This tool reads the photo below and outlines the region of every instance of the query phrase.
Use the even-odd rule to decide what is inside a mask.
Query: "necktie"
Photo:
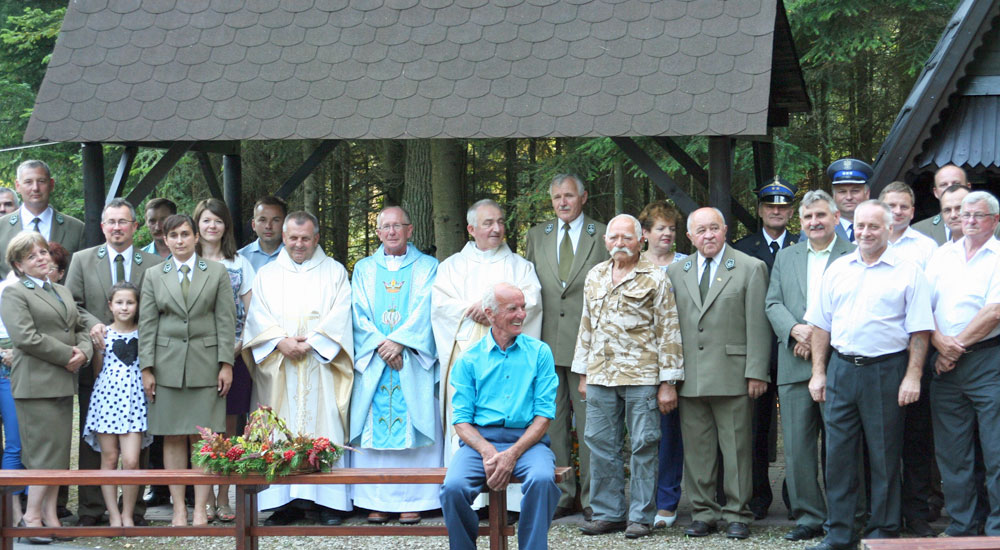
[[[46,281],[43,285],[43,290],[55,298],[59,303],[63,305],[63,309],[65,313],[65,305],[62,299],[54,289],[50,282]]]
[[[564,223],[563,228],[564,234],[560,244],[559,253],[559,276],[564,285],[569,277],[574,258],[574,252],[571,239],[569,235],[569,229],[570,227],[568,223]]]
[[[855,238],[853,228],[853,223],[850,223],[848,227],[848,240],[851,242],[855,242]]]
[[[126,277],[124,265],[124,258],[122,254],[118,254],[114,260],[115,267],[116,277],[115,283],[119,283],[125,281]]]
[[[190,285],[190,280],[188,274],[190,271],[190,267],[186,265],[181,265],[179,269],[183,276],[180,284],[183,297],[187,303]]]
[[[34,224],[33,230],[40,233],[40,224],[41,220],[38,216],[31,222]]]
[[[701,300],[704,302],[710,287],[711,279],[711,266],[712,258],[706,258],[705,261],[703,274],[700,281],[699,288]]]
[[[777,241],[773,241],[769,244],[772,255],[772,256],[776,255],[780,248],[780,246]]]

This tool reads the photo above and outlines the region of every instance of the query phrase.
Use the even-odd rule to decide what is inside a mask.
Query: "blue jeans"
[[[657,508],[661,510],[676,511],[680,500],[683,469],[683,446],[681,434],[679,411],[675,409],[669,413],[660,415],[660,421],[661,437],[659,445],[659,461],[656,500]]]
[[[24,469],[21,459],[21,443],[19,433],[18,422],[11,390],[10,379],[6,377],[0,377],[0,416],[2,420],[4,435],[4,446],[2,458],[0,465],[4,469]],[[23,489],[14,493],[20,494]]]

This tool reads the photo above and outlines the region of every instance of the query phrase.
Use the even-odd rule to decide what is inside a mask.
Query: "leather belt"
[[[967,347],[965,353],[971,353],[977,351],[994,347],[1000,345],[1000,335],[999,335],[992,338],[985,340],[980,341]]]
[[[906,353],[906,349],[900,351],[873,357],[869,357],[854,355],[849,355],[843,354],[838,351],[836,352],[837,356],[843,360],[856,366],[863,366],[876,363],[887,360]]]

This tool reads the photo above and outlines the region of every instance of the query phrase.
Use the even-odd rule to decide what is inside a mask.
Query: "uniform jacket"
[[[765,262],[769,270],[773,267],[774,261],[774,256],[771,251],[763,234],[763,229],[752,234],[748,235],[732,244],[737,250],[761,260]],[[799,241],[799,235],[786,231],[783,242],[780,243],[781,249],[788,248]]]
[[[597,264],[610,258],[603,240],[607,226],[585,215],[567,285],[564,289],[558,273],[559,266],[556,257],[561,220],[557,218],[534,226],[528,231],[525,258],[535,266],[535,271],[541,285],[542,305],[543,310],[541,339],[551,347],[557,366],[568,367],[572,364],[583,305],[584,285],[587,274]]]
[[[914,229],[934,239],[939,245],[943,244],[947,241],[946,226],[942,216],[939,214],[923,220],[912,225]]]
[[[789,333],[795,324],[805,324],[804,317],[807,304],[807,292],[808,244],[804,242],[778,252],[773,270],[766,298],[766,313],[778,341],[778,367],[777,384],[781,385],[807,381],[811,376],[811,362],[794,356],[793,351],[796,341]],[[835,260],[854,251],[856,246],[839,236],[835,241],[826,265],[827,267]]]
[[[766,264],[727,245],[718,264],[716,275],[703,304],[700,297],[696,253],[670,265],[667,271],[675,295],[682,336],[685,378],[678,395],[686,397],[725,396],[746,395],[748,377],[769,382],[769,366],[771,329],[763,309],[768,281]]]
[[[70,291],[85,323],[90,328],[97,324],[110,324],[113,320],[108,305],[112,283],[111,267],[107,254],[115,252],[106,244],[96,246],[74,253],[66,278],[66,286]],[[131,259],[131,281],[137,288],[142,289],[143,274],[146,270],[163,262],[161,257],[141,251],[138,247],[133,246],[133,254]],[[80,383],[86,385],[94,383],[92,366],[88,364],[80,373]]]
[[[84,223],[73,217],[59,212],[53,208],[53,215],[49,240],[57,242],[63,246],[69,254],[73,254],[84,247]],[[7,247],[11,239],[22,231],[22,221],[20,217],[20,210],[16,210],[0,218],[0,278],[6,277],[11,268],[5,261]]]
[[[229,275],[222,264],[196,257],[187,301],[183,296],[175,264],[171,259],[144,274],[140,304],[139,328],[140,340],[140,369],[152,368],[157,384],[172,388],[214,386],[217,382],[219,363],[233,364],[235,339],[235,307]]]
[[[13,397],[22,399],[29,398],[48,398],[73,396],[77,387],[76,376],[65,368],[72,355],[72,347],[78,347],[89,359],[94,354],[86,325],[74,304],[72,295],[66,287],[57,284],[53,286],[62,303],[29,278],[23,276],[18,283],[13,284],[5,289],[0,300],[0,314],[9,333],[15,349],[12,362],[11,385]],[[54,422],[63,421],[68,422],[72,419],[49,419]],[[40,423],[38,429],[45,429]]]

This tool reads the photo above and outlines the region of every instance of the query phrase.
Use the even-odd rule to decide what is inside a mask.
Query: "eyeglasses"
[[[997,214],[979,213],[971,213],[965,212],[960,214],[962,220],[966,220],[974,219],[977,223],[987,218],[995,216]]]
[[[392,230],[397,231],[401,231],[405,227],[412,225],[408,223],[406,224],[396,224],[386,224],[379,227],[378,226],[378,230],[385,232]]]
[[[135,220],[120,219],[118,220],[106,220],[102,221],[102,224],[110,226],[127,226],[135,222],[133,221]]]

